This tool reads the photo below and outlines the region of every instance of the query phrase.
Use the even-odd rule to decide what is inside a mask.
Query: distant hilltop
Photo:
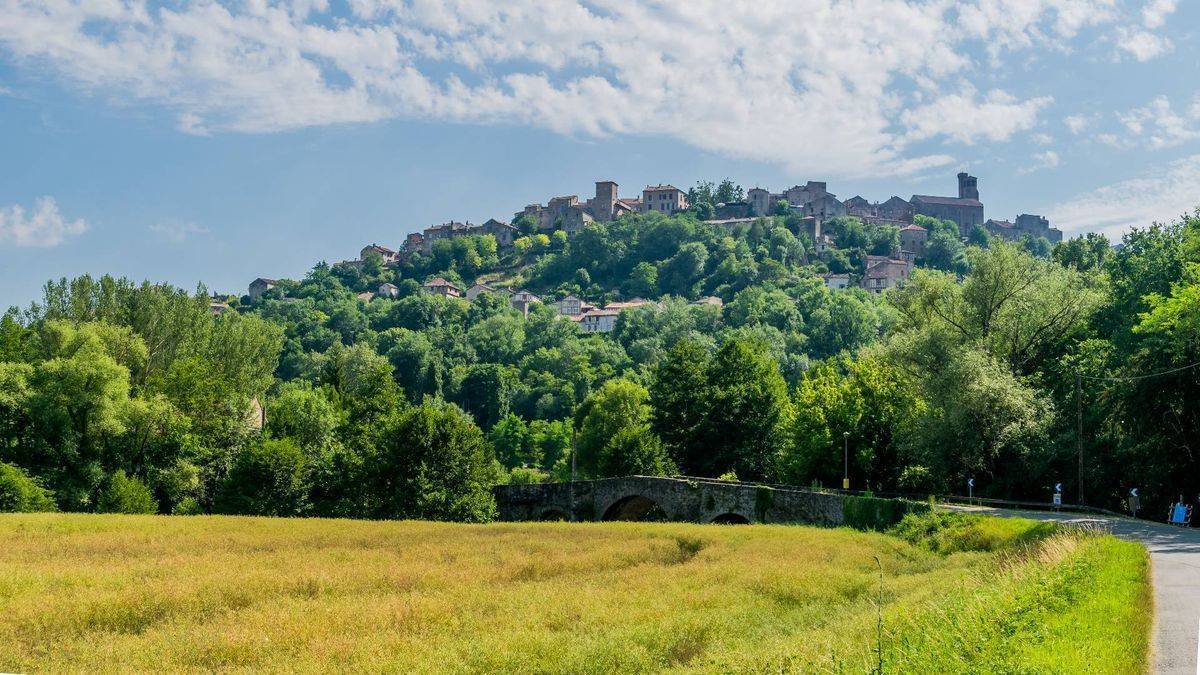
[[[903,228],[912,224],[913,216],[918,214],[956,222],[964,239],[976,225],[983,226],[991,235],[1017,241],[1025,236],[1047,238],[1052,244],[1062,241],[1062,231],[1052,227],[1044,216],[1020,213],[1013,221],[986,219],[976,177],[965,173],[958,173],[958,197],[914,195],[909,199],[893,196],[882,202],[872,202],[858,195],[842,201],[828,191],[825,181],[809,181],[777,193],[760,187],[754,187],[744,192],[738,187],[733,199],[713,204],[697,215],[707,222],[728,223],[770,215],[795,215],[814,218],[818,223],[839,216],[853,216],[873,224],[888,224]],[[654,212],[671,215],[693,208],[692,194],[670,184],[647,185],[636,198],[620,198],[617,182],[596,181],[594,196],[582,201],[575,195],[554,196],[544,205],[540,203],[529,204],[515,214],[512,222],[492,218],[480,225],[453,221],[428,227],[421,232],[409,234],[398,251],[377,247],[385,259],[400,255],[430,254],[434,241],[462,236],[487,234],[495,237],[501,248],[511,246],[522,230],[515,223],[522,222],[535,233],[564,230],[570,237],[592,222],[609,222],[625,214]]]

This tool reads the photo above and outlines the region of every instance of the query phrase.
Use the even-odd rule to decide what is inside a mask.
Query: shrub
[[[843,512],[843,521],[846,526],[862,530],[885,530],[897,524],[909,513],[921,513],[930,509],[929,504],[895,499],[884,499],[866,496],[848,496],[842,496]]]
[[[214,509],[220,513],[249,515],[291,516],[300,515],[306,510],[308,489],[305,458],[297,444],[289,439],[277,440],[264,440],[246,447],[238,454],[230,471],[222,483],[215,500]]]
[[[914,544],[942,554],[971,551],[978,552],[991,552],[1035,542],[1045,538],[1059,529],[1054,523],[1040,522],[1019,518],[989,518],[968,514],[944,511],[928,510],[924,512],[908,514],[888,532]]]
[[[516,467],[509,472],[508,477],[508,483],[512,485],[525,485],[546,483],[553,482],[549,474],[537,468],[525,467]]]
[[[57,510],[52,492],[41,486],[38,481],[19,468],[10,464],[0,463],[0,512],[32,512]]]
[[[127,476],[123,470],[117,470],[110,477],[97,502],[97,511],[105,513],[145,514],[157,513],[157,506],[150,488],[138,478]]]

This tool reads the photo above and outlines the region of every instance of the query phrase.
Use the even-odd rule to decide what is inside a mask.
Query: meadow
[[[368,670],[398,672],[870,672],[882,666],[883,672],[1144,672],[1150,607],[1147,556],[1140,546],[1097,535],[1063,533],[1027,521],[980,519],[909,522],[889,534],[806,527],[623,523],[462,524],[205,516],[0,514],[0,671]]]

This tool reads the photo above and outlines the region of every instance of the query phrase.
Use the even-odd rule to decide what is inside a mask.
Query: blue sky
[[[1010,218],[1021,212],[1044,213],[1070,234],[1092,229],[1116,236],[1133,225],[1172,218],[1200,203],[1200,3],[1168,0],[764,0],[745,6],[699,0],[510,0],[506,2],[397,0],[193,2],[0,0],[0,306],[28,304],[47,278],[101,272],[240,293],[254,276],[300,276],[317,261],[350,258],[367,242],[398,246],[405,233],[448,220],[507,218],[524,205],[561,194],[588,195],[596,179],[613,179],[632,197],[647,183],[730,179],[779,190],[806,180],[825,180],[839,197],[953,193],[960,168],[978,175],[987,217]]]

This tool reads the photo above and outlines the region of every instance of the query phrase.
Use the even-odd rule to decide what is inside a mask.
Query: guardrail
[[[1128,514],[1091,506],[1071,504],[1058,504],[1039,502],[963,496],[878,491],[856,490],[759,482],[723,480],[718,478],[683,476],[673,476],[676,478],[706,483],[744,485],[760,485],[775,489],[810,491],[831,494],[843,494],[857,496],[870,496],[893,499],[904,499],[914,501],[927,501],[932,497],[935,502],[951,504],[987,506],[1001,508],[1042,511],[1064,511],[1076,513],[1087,513],[1128,518],[1133,517]]]

